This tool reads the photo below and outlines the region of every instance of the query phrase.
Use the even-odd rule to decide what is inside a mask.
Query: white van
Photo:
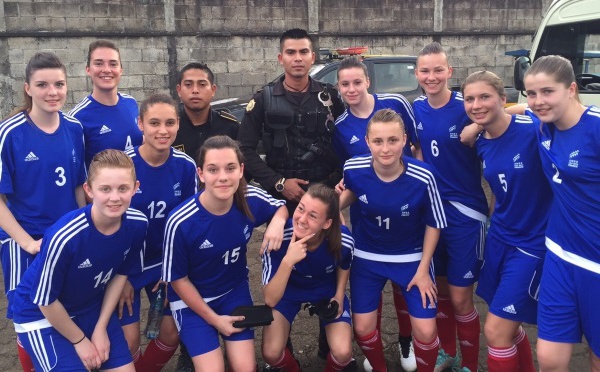
[[[576,76],[582,103],[588,105],[592,104],[600,106],[600,0],[554,0],[544,17],[533,39],[532,47],[527,56],[517,58],[514,73],[514,84],[516,89],[524,91],[523,76],[530,63],[543,55],[560,55],[569,59],[572,63]],[[521,95],[520,102],[526,102],[525,98]]]

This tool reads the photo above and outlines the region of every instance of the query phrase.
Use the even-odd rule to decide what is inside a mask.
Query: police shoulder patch
[[[251,112],[255,105],[255,100],[253,99],[251,99],[248,103],[246,107],[246,112]]]

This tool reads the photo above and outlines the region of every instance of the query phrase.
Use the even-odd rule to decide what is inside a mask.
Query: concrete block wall
[[[340,47],[366,45],[372,54],[416,54],[422,46],[434,40],[440,41],[448,50],[455,69],[453,84],[458,84],[471,71],[484,68],[497,72],[510,84],[512,77],[512,58],[504,56],[505,51],[527,47],[549,0],[506,0],[499,2],[491,0],[341,0],[336,2],[329,0],[98,0],[83,2],[76,0],[0,0],[0,117],[4,117],[16,106],[21,105],[25,64],[37,50],[53,50],[67,66],[69,91],[67,110],[91,91],[91,84],[85,73],[88,43],[98,38],[110,38],[120,47],[124,71],[120,89],[140,100],[152,92],[160,91],[173,93],[178,69],[190,61],[206,62],[216,74],[218,87],[216,98],[247,96],[282,72],[277,60],[279,34],[286,29],[296,27],[310,29],[321,47]],[[435,22],[442,25],[442,31],[433,31]]]

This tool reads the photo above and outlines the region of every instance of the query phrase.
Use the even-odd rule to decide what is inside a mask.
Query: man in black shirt
[[[225,111],[219,111],[212,109],[210,105],[216,91],[214,75],[207,65],[197,62],[193,62],[184,66],[179,73],[176,90],[181,100],[179,109],[180,125],[173,147],[184,152],[195,160],[199,149],[207,138],[217,135],[226,135],[236,140],[239,123],[233,115]]]

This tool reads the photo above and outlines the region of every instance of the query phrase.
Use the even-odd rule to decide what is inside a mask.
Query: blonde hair
[[[464,90],[467,85],[472,84],[478,82],[484,82],[495,90],[501,98],[506,96],[504,85],[502,79],[495,74],[491,72],[483,70],[485,71],[477,71],[469,75],[465,80],[461,86],[461,93],[464,94]]]
[[[135,169],[132,159],[122,151],[111,149],[107,149],[96,154],[91,161],[88,172],[87,184],[90,186],[102,168],[116,168],[127,169],[131,171],[132,182],[137,181]]]

